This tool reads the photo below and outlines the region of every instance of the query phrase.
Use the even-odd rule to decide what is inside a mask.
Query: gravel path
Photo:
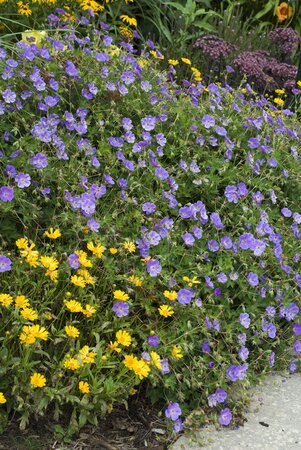
[[[236,429],[224,428],[218,431],[211,427],[205,427],[200,433],[196,433],[193,438],[183,436],[172,446],[170,450],[240,450],[248,449],[253,450],[301,450],[301,374],[296,374],[286,377],[282,377],[278,375],[274,375],[268,376],[262,385],[254,389],[251,403],[249,411],[246,415],[247,421],[244,426]]]

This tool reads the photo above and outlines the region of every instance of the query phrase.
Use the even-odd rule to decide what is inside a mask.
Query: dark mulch
[[[72,441],[67,443],[57,437],[54,432],[55,425],[50,418],[44,417],[36,422],[32,421],[29,427],[24,431],[19,430],[17,420],[14,419],[4,434],[0,435],[0,450],[141,450],[145,449],[152,450],[166,450],[171,443],[173,438],[170,433],[166,428],[164,417],[159,418],[159,412],[156,408],[152,408],[142,400],[136,401],[135,400],[130,402],[128,410],[121,406],[118,410],[113,410],[113,412],[100,422],[98,427],[88,426],[84,427],[77,436],[73,437]]]

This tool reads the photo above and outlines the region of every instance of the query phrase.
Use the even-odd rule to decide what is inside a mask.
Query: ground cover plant
[[[71,410],[69,432],[74,432],[89,422],[93,424],[117,405],[125,402],[142,385],[150,401],[160,403],[175,432],[181,431],[186,417],[193,408],[199,408],[199,423],[212,420],[226,426],[232,423],[239,411],[241,392],[261,374],[274,367],[296,371],[301,350],[300,295],[301,279],[300,268],[300,122],[290,110],[279,107],[256,95],[249,85],[234,91],[230,86],[212,83],[206,86],[192,76],[178,85],[173,80],[173,64],[167,73],[156,69],[156,59],[161,54],[152,41],[137,57],[132,45],[125,41],[115,46],[107,25],[101,22],[96,29],[90,14],[78,18],[73,26],[66,24],[65,11],[58,9],[49,16],[49,32],[28,34],[18,44],[0,50],[1,123],[0,196],[1,225],[0,260],[0,337],[1,341],[0,414],[3,429],[14,411],[20,413],[20,426],[24,428],[32,415],[50,413],[57,419]],[[300,96],[300,86],[295,86],[295,96]]]

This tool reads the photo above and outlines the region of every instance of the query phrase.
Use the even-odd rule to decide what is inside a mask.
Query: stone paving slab
[[[176,443],[169,450],[243,450],[247,449],[252,450],[301,450],[301,374],[295,374],[284,377],[279,375],[273,375],[267,376],[263,384],[257,387],[253,391],[252,398],[249,410],[245,415],[247,420],[242,427],[231,429],[227,427],[217,430],[213,427],[206,426],[201,432],[194,434],[192,439],[190,436],[181,436]]]

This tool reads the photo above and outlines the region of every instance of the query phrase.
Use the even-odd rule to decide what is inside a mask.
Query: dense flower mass
[[[152,398],[166,401],[165,414],[175,432],[181,432],[190,409],[199,408],[201,421],[215,420],[227,427],[236,417],[237,393],[257,378],[258,373],[274,367],[295,371],[300,363],[301,345],[300,292],[301,284],[300,261],[301,220],[300,201],[300,123],[293,112],[256,94],[249,83],[236,91],[227,84],[213,83],[206,85],[192,77],[178,84],[166,73],[156,69],[151,50],[161,59],[159,51],[150,40],[137,56],[137,49],[126,40],[116,45],[104,22],[93,28],[95,2],[82,2],[87,14],[66,22],[67,11],[59,8],[47,18],[52,31],[38,42],[28,36],[16,44],[14,50],[0,48],[0,141],[0,203],[3,234],[0,250],[0,336],[7,363],[0,381],[0,403],[18,407],[25,420],[31,412],[43,413],[52,402],[59,412],[65,404],[73,407],[73,421],[83,426],[86,420],[93,421],[124,401],[139,383],[147,383],[147,391]],[[264,60],[274,64],[265,53],[246,54],[237,61],[257,76],[268,76],[258,62]],[[275,68],[280,79],[287,66]],[[184,55],[181,62],[189,67],[192,62]],[[130,24],[130,15],[122,19]]]

